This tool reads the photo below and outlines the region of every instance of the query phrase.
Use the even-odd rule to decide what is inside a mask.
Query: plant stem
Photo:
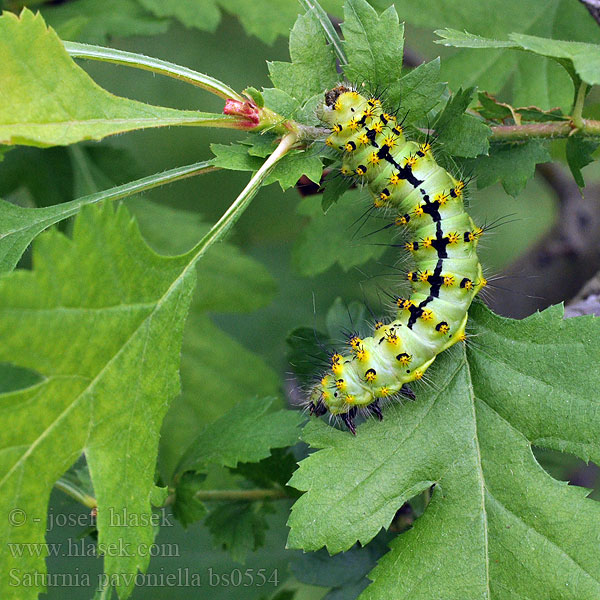
[[[575,131],[574,124],[578,134],[588,137],[600,137],[600,121],[581,119],[579,127],[572,121],[568,121],[537,123],[522,125],[493,126],[490,141],[524,141],[530,139],[564,138],[568,137]]]
[[[283,137],[276,149],[267,159],[227,210],[213,227],[188,254],[191,258],[188,269],[192,267],[203,254],[216,242],[222,240],[247,208],[260,188],[263,182],[273,169],[278,161],[293,147],[298,140],[298,135],[294,132]]]
[[[75,58],[81,58],[102,61],[141,69],[168,76],[202,88],[223,98],[230,98],[244,102],[246,99],[224,83],[210,76],[176,64],[139,54],[93,45],[64,41],[64,46],[69,55]]]
[[[58,480],[54,485],[55,487],[87,507],[91,509],[97,508],[97,503],[96,499],[88,494],[76,484],[70,480],[63,477]]]
[[[283,489],[251,489],[247,490],[239,489],[226,489],[224,490],[201,490],[195,493],[195,498],[202,501],[252,501],[274,499],[288,499],[292,498]]]
[[[588,84],[582,81],[579,87],[573,109],[572,114],[572,121],[575,126],[578,130],[582,129],[584,126],[584,121],[582,117],[583,107],[587,90]]]

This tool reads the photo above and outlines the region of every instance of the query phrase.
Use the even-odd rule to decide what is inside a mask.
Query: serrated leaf
[[[408,123],[416,121],[427,115],[429,111],[438,105],[441,100],[446,87],[445,83],[440,82],[440,60],[437,58],[429,62],[420,65],[406,74],[396,83],[392,85],[385,95],[386,102],[391,108],[399,107],[401,119],[406,117]]]
[[[277,448],[272,450],[271,455],[258,462],[248,463],[239,463],[235,468],[230,470],[233,474],[240,475],[249,481],[262,488],[268,488],[277,485],[281,487],[285,487],[297,465],[296,457],[287,449]],[[293,493],[296,490],[289,490]]]
[[[265,533],[268,528],[266,514],[274,512],[272,507],[268,504],[262,503],[238,502],[231,502],[219,506],[210,513],[205,522],[211,532],[215,544],[220,546],[231,554],[233,560],[243,564],[248,553],[255,550],[264,545]]]
[[[304,174],[312,181],[319,183],[322,171],[322,163],[315,148],[304,151],[291,152],[279,161],[273,171],[265,180],[264,185],[268,185],[277,181],[283,190],[293,187]],[[257,171],[264,161],[258,157],[249,155],[247,146],[240,144],[225,145],[219,144],[211,144],[211,149],[215,157],[212,162],[216,166],[226,169],[246,171]]]
[[[133,574],[146,569],[149,559],[139,545],[155,541],[152,526],[122,528],[111,523],[109,506],[140,518],[150,516],[160,425],[171,398],[179,391],[178,368],[182,331],[194,284],[194,273],[188,269],[190,257],[161,258],[147,247],[124,207],[115,214],[109,204],[99,209],[85,209],[75,221],[73,241],[54,231],[41,236],[34,247],[33,271],[16,271],[0,279],[0,361],[9,361],[39,373],[43,378],[37,386],[1,395],[2,422],[5,426],[0,465],[0,503],[4,512],[18,505],[32,517],[26,527],[17,528],[5,521],[1,526],[2,539],[12,542],[44,542],[46,508],[53,484],[84,451],[90,471],[99,508],[97,524],[101,544],[126,542],[131,550],[127,556],[105,555],[104,564],[107,575]],[[20,571],[44,572],[43,556],[18,560],[8,558],[4,566],[9,569],[13,561]],[[14,588],[2,579],[2,598],[33,598],[41,588]],[[121,578],[117,589],[121,598],[128,596],[135,580]]]
[[[137,35],[155,35],[167,32],[169,25],[168,20],[157,18],[143,9],[136,0],[76,0],[56,6],[43,7],[43,16],[49,26],[53,27],[62,39],[98,44],[106,43],[110,38],[116,36],[123,37]]]
[[[382,256],[389,241],[387,237],[381,234],[372,235],[367,242],[360,239],[351,240],[359,231],[361,220],[366,214],[364,204],[356,200],[359,190],[351,190],[342,196],[343,200],[331,206],[325,215],[318,201],[310,196],[304,199],[298,206],[297,210],[299,214],[310,217],[310,221],[302,231],[293,249],[293,261],[295,266],[302,275],[311,276],[324,272],[337,263],[346,271],[353,267]]]
[[[330,208],[334,204],[349,190],[352,185],[352,180],[347,177],[342,177],[339,171],[335,170],[331,170],[325,177],[322,183],[323,191],[321,206],[323,213],[327,213]]]
[[[400,77],[402,68],[404,37],[404,26],[399,23],[397,14],[393,5],[380,15],[364,0],[348,0],[344,7],[344,13],[345,19],[342,25],[342,30],[344,34],[344,49],[348,58],[348,63],[344,68],[344,72],[347,78],[359,85],[364,82],[384,88],[397,81]]]
[[[468,157],[475,157],[481,154],[487,154],[489,147],[488,139],[491,135],[491,129],[482,121],[470,115],[464,114],[471,100],[474,90],[470,88],[465,90],[459,90],[450,98],[438,117],[434,125],[437,140],[450,155]]]
[[[161,466],[166,476],[172,475],[183,452],[206,425],[215,421],[239,402],[258,395],[263,396],[277,394],[280,384],[279,378],[261,357],[251,352],[232,337],[220,329],[206,316],[193,307],[187,323],[183,342],[181,362],[182,395],[174,400],[164,420],[163,433],[160,444]],[[232,357],[235,357],[234,365],[232,369]]]
[[[518,33],[512,33],[508,35],[509,41],[501,41],[450,29],[446,29],[435,32],[443,39],[437,42],[450,46],[469,48],[505,48],[529,51],[538,55],[558,60],[567,70],[571,74],[574,70],[584,82],[593,85],[600,83],[600,45],[574,41],[567,41],[540,37]]]
[[[203,0],[201,3],[193,0],[170,0],[168,3],[161,0],[137,0],[142,6],[154,14],[159,17],[175,17],[182,23],[188,27],[194,27],[206,31],[215,31],[220,21],[221,16],[217,4],[214,0]]]
[[[66,145],[88,139],[98,140],[110,135],[142,128],[176,125],[222,125],[237,122],[234,117],[154,106],[116,96],[99,87],[68,55],[61,42],[54,32],[47,28],[41,16],[24,9],[20,17],[6,11],[0,18],[0,78],[3,82],[4,101],[0,105],[0,143],[41,146]]]
[[[315,15],[310,13],[298,17],[290,35],[290,55],[292,62],[288,63],[276,61],[268,63],[270,76],[275,87],[284,91],[301,102],[334,86],[338,78],[333,50],[327,44],[319,22]]]
[[[272,411],[273,399],[255,398],[243,401],[235,406],[226,414],[205,428],[190,445],[180,462],[177,471],[182,472],[189,470],[200,471],[210,464],[215,464],[232,468],[240,462],[256,462],[269,456],[271,448],[277,448],[290,446],[297,442],[300,433],[299,426],[304,420],[300,413],[289,410]]]
[[[534,176],[536,164],[549,162],[551,158],[545,143],[538,140],[531,140],[520,144],[493,144],[490,148],[489,156],[482,156],[473,161],[468,161],[465,165],[465,171],[472,172],[476,179],[478,189],[482,189],[500,181],[506,193],[516,197],[525,186],[528,180]]]
[[[397,537],[370,577],[374,581],[360,597],[368,600],[452,598],[476,600],[530,597],[534,588],[536,598],[593,598],[600,594],[600,559],[596,551],[600,536],[600,505],[585,498],[589,491],[554,480],[537,463],[531,451],[531,444],[573,453],[584,460],[600,460],[598,395],[600,372],[594,367],[600,350],[600,320],[589,317],[563,320],[561,307],[554,307],[521,321],[500,318],[476,302],[471,311],[475,343],[443,353],[434,365],[436,386],[419,390],[416,401],[386,409],[383,423],[370,421],[359,427],[356,438],[316,420],[306,425],[303,436],[318,451],[302,461],[289,484],[307,492],[295,503],[290,520],[289,546],[313,551],[325,545],[332,553],[348,549],[358,540],[364,545],[389,523],[405,500],[435,484],[431,501],[411,530]]]
[[[276,291],[275,281],[264,266],[254,259],[245,255],[235,245],[225,242],[210,248],[196,267],[200,284],[196,289],[192,305],[195,311],[234,312],[250,312],[268,304],[272,299]],[[202,220],[201,215],[183,210],[178,210],[140,198],[134,198],[127,201],[127,206],[136,217],[143,235],[152,248],[162,254],[174,255],[189,250],[211,227]]]
[[[567,138],[566,149],[566,156],[568,165],[577,184],[581,188],[585,188],[585,183],[581,169],[594,161],[592,155],[599,146],[599,141],[582,139],[574,136]]]
[[[202,488],[201,485],[206,478],[206,474],[200,474],[189,471],[182,474],[177,483],[175,494],[175,499],[173,505],[173,514],[181,524],[185,527],[204,518],[208,512],[205,504],[196,497],[196,493]]]
[[[149,189],[165,181],[172,181],[178,178],[182,173],[199,172],[211,163],[197,163],[185,167],[173,169],[160,174],[154,175],[54,206],[39,208],[25,208],[0,200],[0,273],[12,270],[32,240],[41,232],[52,225],[78,213],[83,206],[96,204],[102,201],[113,200],[126,197],[138,192]]]
[[[419,0],[394,0],[397,10],[407,22],[429,29],[444,28],[464,29],[489,38],[504,39],[509,33],[516,32],[545,37],[591,42],[598,42],[598,27],[581,3],[562,0],[548,0],[542,3],[535,0],[488,0],[484,3],[473,0],[463,0],[458,8],[454,0],[434,0],[424,3]],[[507,48],[472,50],[464,48],[459,50],[443,63],[443,78],[448,81],[452,89],[473,85],[493,93],[512,91],[512,103],[516,105],[534,104],[546,110],[558,105],[567,110],[574,96],[571,80],[559,65],[533,54],[514,52]]]

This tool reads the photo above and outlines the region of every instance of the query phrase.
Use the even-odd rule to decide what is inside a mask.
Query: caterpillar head
[[[355,90],[342,84],[326,92],[324,98],[324,102],[318,113],[319,118],[328,124],[332,125],[341,120],[345,121],[351,118],[350,107],[355,105],[359,96]]]

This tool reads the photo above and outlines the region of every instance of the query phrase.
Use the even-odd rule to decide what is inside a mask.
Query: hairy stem
[[[55,482],[54,488],[55,487],[87,507],[91,509],[97,508],[97,503],[96,499],[88,494],[74,482],[64,477]]]
[[[64,47],[72,58],[81,58],[113,63],[149,71],[171,77],[202,88],[223,98],[230,98],[244,102],[246,99],[224,83],[210,76],[176,64],[139,54],[93,45],[64,41]]]
[[[569,137],[576,129],[578,134],[588,137],[600,137],[600,121],[584,119],[581,119],[579,126],[573,121],[568,121],[536,123],[520,125],[493,126],[490,141],[523,141],[532,139],[562,138]]]

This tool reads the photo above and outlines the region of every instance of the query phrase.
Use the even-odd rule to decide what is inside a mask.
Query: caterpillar
[[[371,337],[351,336],[347,353],[334,352],[331,356],[331,366],[311,391],[308,402],[311,414],[320,416],[328,412],[340,416],[351,433],[356,434],[354,419],[359,409],[364,408],[381,420],[381,401],[399,394],[405,384],[420,379],[439,354],[459,341],[464,340],[468,309],[475,296],[486,283],[476,251],[483,230],[476,226],[464,208],[464,182],[456,179],[434,159],[430,144],[406,140],[402,125],[395,116],[384,111],[380,99],[361,95],[354,89],[341,85],[326,93],[320,116],[330,129],[326,144],[342,154],[341,176],[355,178],[367,186],[375,206],[393,212],[394,224],[405,229],[409,237],[404,247],[412,255],[416,268],[406,274],[413,290],[409,298],[396,297],[397,315],[391,323],[376,322]]]

